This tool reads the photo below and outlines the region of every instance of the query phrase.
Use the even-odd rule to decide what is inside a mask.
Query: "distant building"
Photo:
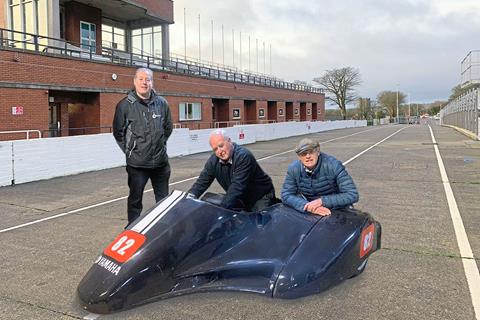
[[[480,84],[480,50],[473,50],[468,53],[466,57],[462,60],[461,65],[461,87],[463,88],[473,84]]]
[[[169,27],[173,22],[173,2],[169,0],[79,0],[75,1],[57,0],[5,0],[0,3],[0,95],[0,131],[29,130],[40,130],[45,137],[109,132],[116,104],[133,85],[132,81],[135,69],[141,66],[150,67],[154,72],[155,89],[169,101],[176,127],[207,128],[227,126],[239,123],[263,123],[279,121],[325,120],[325,96],[320,89],[298,84],[285,82],[270,76],[249,74],[225,67],[214,67],[196,62],[171,58],[169,46]],[[0,140],[22,138],[26,136],[22,134],[0,134]]]

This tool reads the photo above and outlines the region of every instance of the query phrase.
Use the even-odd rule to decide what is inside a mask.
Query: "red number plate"
[[[375,227],[374,229],[374,224],[370,224],[367,228],[363,230],[361,235],[360,250],[360,259],[364,256],[371,250],[373,246],[374,235]]]
[[[104,254],[116,260],[121,263],[126,262],[142,245],[146,239],[144,235],[131,230],[127,230],[122,233],[105,249]]]

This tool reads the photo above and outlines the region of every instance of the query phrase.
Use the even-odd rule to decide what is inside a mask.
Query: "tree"
[[[451,91],[452,92],[449,98],[448,97],[448,102],[449,102],[456,99],[458,97],[462,95],[468,91],[473,88],[478,87],[478,84],[471,84],[467,86],[463,87],[459,84],[452,88]]]
[[[377,96],[377,100],[379,105],[385,109],[392,118],[398,116],[396,115],[397,109],[397,92],[398,94],[398,106],[400,106],[400,104],[404,103],[406,96],[404,93],[395,91],[381,91]]]
[[[322,86],[326,93],[326,99],[332,102],[338,106],[341,112],[343,119],[346,119],[346,105],[354,101],[358,98],[353,88],[361,84],[361,77],[359,71],[351,67],[345,67],[339,69],[327,70],[323,76],[313,79],[316,82]]]
[[[360,98],[362,97],[358,98],[358,113],[360,117],[360,119],[369,119],[373,118],[374,114],[373,106],[372,102],[370,98]]]

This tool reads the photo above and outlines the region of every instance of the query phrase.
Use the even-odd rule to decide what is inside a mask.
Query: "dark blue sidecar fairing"
[[[282,298],[294,298],[322,291],[329,286],[359,273],[369,255],[380,247],[380,225],[367,214],[354,210],[340,210],[325,218],[302,214],[281,204],[274,205],[261,213],[244,214],[224,209],[207,202],[186,198],[184,193],[175,190],[165,199],[139,218],[124,232],[115,239],[97,260],[79,284],[77,292],[80,303],[85,309],[95,313],[108,313],[125,309],[161,298],[201,291],[222,290],[249,291]]]

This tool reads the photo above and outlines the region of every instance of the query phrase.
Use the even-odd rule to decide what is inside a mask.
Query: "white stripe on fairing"
[[[169,212],[178,202],[184,198],[185,193],[183,193],[181,197],[177,198],[173,204],[169,207],[160,215],[150,224],[142,231],[142,234],[146,234],[157,222],[165,216],[165,214]]]
[[[476,261],[472,251],[456,201],[448,178],[438,146],[431,127],[429,126],[432,140],[443,184],[456,237],[466,278],[470,292],[475,315],[475,319],[480,320],[480,275]]]
[[[140,233],[165,210],[180,197],[184,194],[183,192],[175,190],[176,191],[173,191],[171,195],[165,199],[154,209],[149,213],[134,226],[131,230]]]

